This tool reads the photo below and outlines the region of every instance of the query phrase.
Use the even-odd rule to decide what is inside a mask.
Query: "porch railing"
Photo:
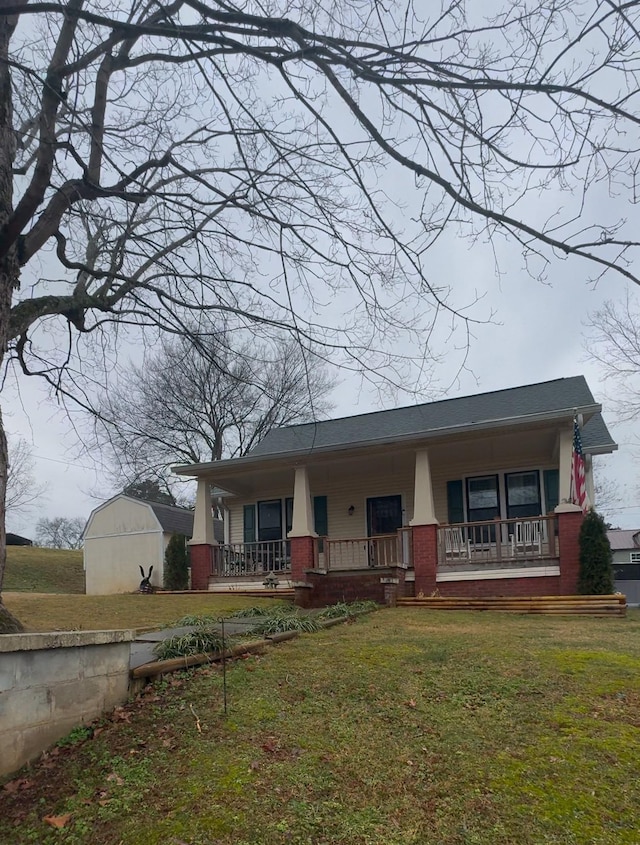
[[[213,575],[220,577],[231,577],[249,575],[261,575],[273,572],[282,572],[289,571],[291,567],[290,556],[290,543],[284,539],[275,541],[265,541],[250,543],[240,543],[221,545],[213,548]]]
[[[320,565],[327,570],[362,569],[403,565],[410,566],[412,562],[411,533],[411,528],[402,528],[395,534],[382,535],[366,538],[333,539],[327,538],[323,542],[324,553],[320,560]]]
[[[558,559],[557,532],[557,521],[554,515],[535,517],[442,525],[438,529],[438,564],[446,566],[460,565],[491,564],[501,565],[505,563],[551,559]]]

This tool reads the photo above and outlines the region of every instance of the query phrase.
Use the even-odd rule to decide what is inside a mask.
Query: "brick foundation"
[[[191,590],[200,590],[207,591],[209,586],[209,578],[212,574],[213,546],[206,544],[190,545],[189,550],[191,565]]]
[[[557,513],[560,568],[560,589],[562,595],[577,595],[577,589],[579,570],[579,534],[583,519],[583,512],[575,512]]]
[[[561,590],[561,576],[544,576],[533,578],[514,578],[479,580],[466,580],[462,582],[440,582],[437,586],[437,595],[446,597],[483,598],[507,596],[525,596],[566,595]]]
[[[337,571],[326,574],[311,570],[305,573],[307,582],[311,584],[312,589],[304,589],[304,600],[308,602],[306,607],[322,607],[340,602],[350,602],[358,600],[372,600],[384,605],[391,585],[380,582],[382,578],[391,578],[398,579],[398,584],[393,585],[393,592],[399,597],[404,596],[404,569],[392,567],[376,569]],[[296,594],[296,604],[298,600],[298,588]]]
[[[437,554],[437,525],[417,525],[412,527],[412,542],[413,560],[415,575],[415,594],[431,595],[436,590]]]

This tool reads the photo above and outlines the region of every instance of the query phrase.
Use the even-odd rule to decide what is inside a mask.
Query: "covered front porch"
[[[397,584],[400,595],[482,591],[552,594],[574,592],[577,573],[577,532],[582,517],[579,509],[568,502],[571,453],[570,422],[557,426],[539,424],[499,433],[470,433],[421,447],[411,443],[362,448],[282,458],[247,458],[210,465],[200,476],[191,550],[193,588],[221,590],[279,586],[315,591],[316,598],[327,589],[327,578],[347,589],[360,582],[381,596],[381,584]],[[225,543],[215,543],[210,525],[212,487],[225,504]]]

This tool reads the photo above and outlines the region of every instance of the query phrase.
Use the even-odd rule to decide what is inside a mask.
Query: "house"
[[[616,448],[585,379],[579,376],[486,393],[273,430],[247,455],[234,459],[177,467],[173,471],[199,480],[192,542],[192,586],[196,589],[221,589],[225,583],[256,583],[270,573],[296,588],[296,601],[307,606],[360,597],[384,598],[385,593],[465,596],[574,594],[577,576],[577,539],[583,511],[570,499],[574,417],[581,420],[587,491],[592,503],[594,498],[592,459]],[[208,504],[212,484],[225,503],[225,539],[222,545],[215,540]]]
[[[613,556],[613,567],[616,590],[625,594],[629,604],[640,604],[640,530],[636,529],[628,530],[614,529],[607,532]]]
[[[84,564],[87,595],[98,595],[133,592],[138,588],[141,578],[139,566],[144,567],[145,573],[153,566],[151,581],[154,586],[162,587],[165,549],[172,535],[177,533],[191,538],[193,527],[193,510],[137,499],[121,494],[110,499],[93,510],[88,519],[84,533]],[[223,540],[221,521],[212,519],[211,523],[217,540]]]

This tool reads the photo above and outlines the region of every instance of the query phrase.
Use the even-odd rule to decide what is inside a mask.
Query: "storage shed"
[[[120,493],[92,511],[84,531],[84,565],[86,581],[86,594],[91,595],[100,595],[135,592],[141,580],[139,566],[143,567],[146,574],[153,565],[151,581],[154,587],[162,587],[165,548],[173,534],[183,534],[190,539],[193,528],[193,511],[187,509],[136,499]],[[215,531],[222,531],[221,523],[216,519]]]

